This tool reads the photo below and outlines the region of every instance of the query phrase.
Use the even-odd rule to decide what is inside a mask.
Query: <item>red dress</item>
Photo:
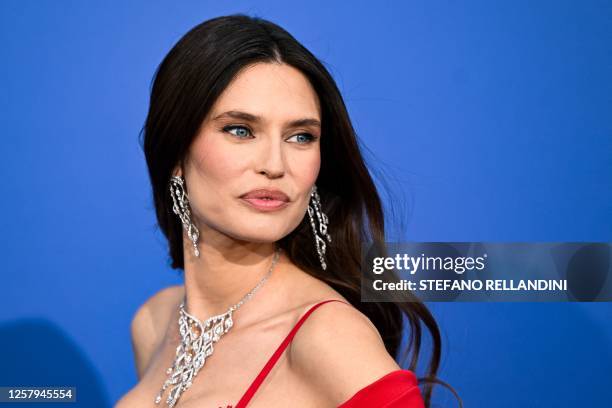
[[[385,375],[361,389],[338,407],[339,408],[425,408],[415,374],[411,371],[398,369]],[[320,302],[311,307],[302,317],[283,341],[263,368],[234,408],[245,408],[276,362],[280,357],[308,316],[318,307],[325,303],[341,300],[332,299]],[[225,408],[233,408],[230,404]]]

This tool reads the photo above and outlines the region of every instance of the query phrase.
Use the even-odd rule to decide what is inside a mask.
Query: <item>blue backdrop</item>
[[[147,111],[149,85],[155,68],[176,41],[192,26],[217,15],[242,12],[267,18],[283,26],[322,59],[337,80],[372,165],[386,172],[392,189],[405,197],[399,223],[392,224],[389,236],[425,241],[612,241],[612,4],[602,1],[527,1],[287,2],[151,1],[1,1],[0,30],[2,49],[0,108],[3,199],[0,203],[3,268],[0,303],[0,385],[77,385],[79,406],[110,406],[136,382],[128,324],[138,306],[158,289],[181,281],[168,265],[163,237],[157,232],[145,164],[137,139]],[[442,330],[444,347],[440,376],[458,390],[467,407],[603,407],[612,400],[612,307],[611,303],[521,304],[437,304],[430,304]],[[450,393],[441,388],[436,393],[439,406],[456,406]]]

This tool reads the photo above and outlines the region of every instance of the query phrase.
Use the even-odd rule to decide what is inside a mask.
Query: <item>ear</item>
[[[180,162],[173,168],[172,172],[172,176],[182,176],[183,174],[182,167],[182,163]]]

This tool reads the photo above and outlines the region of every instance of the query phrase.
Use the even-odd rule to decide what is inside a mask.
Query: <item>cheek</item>
[[[290,173],[295,182],[300,189],[309,189],[312,184],[314,184],[319,173],[321,163],[320,154],[318,149],[314,150],[311,152],[297,152],[289,157],[288,162],[290,165]]]
[[[245,166],[244,155],[240,155],[233,151],[230,144],[224,143],[219,143],[214,134],[207,134],[200,137],[195,141],[190,151],[188,164],[185,168],[189,178],[189,194],[193,212],[201,218],[208,221],[223,214],[224,210],[227,206],[227,201],[231,194],[231,187],[228,181],[239,180]]]
[[[228,143],[220,143],[214,139],[216,135],[209,135],[199,139],[198,143],[194,143],[192,156],[193,156],[195,168],[198,172],[200,177],[210,179],[210,181],[225,182],[242,167],[241,156],[236,154]]]
[[[290,215],[287,220],[287,234],[299,225],[307,210],[310,200],[310,193],[312,185],[315,183],[320,171],[321,161],[319,150],[317,149],[310,152],[298,152],[287,162],[291,163],[291,177],[296,189],[300,192],[298,201],[295,202]]]

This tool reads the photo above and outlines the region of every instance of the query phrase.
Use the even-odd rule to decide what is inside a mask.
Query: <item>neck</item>
[[[198,244],[200,253],[199,257],[194,257],[192,243],[186,239],[184,247],[185,311],[203,320],[211,316],[226,312],[229,308],[237,303],[259,283],[268,273],[272,264],[276,247],[276,243],[259,243],[238,241],[225,236],[215,240],[205,236]],[[246,307],[247,303],[257,303],[258,298],[267,296],[266,288],[279,272],[281,261],[279,256],[279,260],[266,280],[256,291],[250,299],[245,300],[240,309]]]

